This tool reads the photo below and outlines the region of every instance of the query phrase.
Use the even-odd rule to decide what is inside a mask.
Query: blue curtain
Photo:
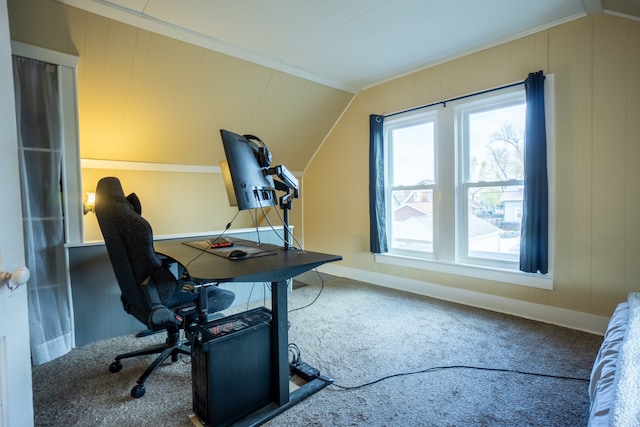
[[[524,166],[524,193],[520,253],[520,270],[525,272],[546,274],[548,270],[548,187],[545,114],[544,101],[544,76],[542,71],[530,73],[525,81],[526,99],[526,118]]]
[[[370,224],[370,250],[374,253],[383,253],[388,251],[385,220],[386,222],[386,211],[384,187],[384,136],[383,132],[384,116],[378,115],[370,115],[370,142],[369,165],[369,190]]]

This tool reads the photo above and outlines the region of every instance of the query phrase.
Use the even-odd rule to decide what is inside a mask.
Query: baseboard
[[[596,334],[603,335],[608,324],[609,318],[601,316],[509,298],[445,286],[422,281],[346,267],[335,264],[326,264],[319,268],[321,272],[386,287],[444,300],[512,315]]]

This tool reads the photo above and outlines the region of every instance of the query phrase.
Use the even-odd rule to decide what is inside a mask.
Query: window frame
[[[455,142],[459,154],[456,159],[459,169],[456,179],[456,194],[457,206],[461,207],[455,211],[459,219],[456,229],[456,262],[472,265],[484,266],[517,271],[519,267],[519,258],[511,261],[497,257],[490,258],[470,255],[469,242],[469,207],[468,192],[469,188],[507,187],[524,186],[524,179],[517,179],[493,181],[472,180],[470,174],[470,143],[469,116],[473,114],[526,104],[526,94],[523,86],[504,89],[499,91],[474,95],[470,100],[464,99],[454,105],[454,125],[457,131]]]
[[[435,179],[436,187],[434,191],[434,250],[432,256],[409,251],[394,249],[390,243],[388,253],[374,254],[375,261],[380,263],[457,275],[549,290],[553,290],[554,220],[554,104],[554,75],[550,74],[545,76],[545,110],[547,133],[547,161],[549,193],[549,269],[547,274],[521,272],[518,268],[508,268],[500,262],[489,262],[479,263],[472,257],[463,256],[460,241],[462,234],[460,230],[465,219],[460,214],[461,197],[467,197],[462,184],[462,166],[459,161],[461,148],[456,138],[461,131],[456,120],[455,108],[465,104],[469,107],[475,101],[485,98],[508,96],[512,92],[524,92],[524,86],[519,85],[457,98],[453,100],[400,114],[394,114],[392,118],[386,118],[384,123],[392,126],[399,120],[410,122],[411,118],[437,111],[438,116],[435,125]],[[435,209],[435,200],[444,201],[447,197],[451,199],[453,193],[453,202],[439,204]],[[388,190],[387,177],[385,169],[385,189]],[[388,208],[386,226],[390,225]],[[387,130],[385,129],[385,150]],[[511,186],[516,182],[507,181]],[[385,168],[389,165],[385,159]]]
[[[57,67],[60,102],[60,111],[62,123],[61,129],[63,141],[62,182],[62,188],[65,243],[78,243],[84,240],[81,175],[79,145],[78,109],[77,98],[77,69],[79,57],[11,40],[12,54],[19,56],[53,64]]]
[[[419,253],[423,258],[432,259],[436,259],[435,249],[437,245],[438,234],[436,232],[438,218],[436,204],[438,187],[437,184],[438,178],[437,155],[437,118],[435,113],[431,110],[426,110],[419,113],[405,114],[399,115],[388,127],[385,122],[384,132],[385,144],[384,143],[385,157],[385,203],[387,207],[387,217],[385,221],[389,245],[389,249],[392,253],[407,256],[415,256]],[[412,185],[401,185],[389,184],[393,175],[393,169],[388,165],[393,165],[392,144],[387,143],[390,134],[395,130],[405,128],[412,125],[414,126],[429,122],[433,122],[434,144],[434,184]],[[433,238],[433,250],[429,252],[416,251],[398,248],[393,248],[393,215],[392,202],[393,192],[403,190],[419,190],[432,191],[432,197],[433,209],[432,216]]]

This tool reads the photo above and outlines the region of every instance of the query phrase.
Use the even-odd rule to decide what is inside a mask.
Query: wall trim
[[[604,13],[610,15],[639,22],[640,22],[640,17],[634,16],[629,14],[608,10],[604,10]]]
[[[154,235],[154,241],[170,240],[175,239],[208,238],[212,238],[212,236],[220,236],[224,234],[228,236],[233,236],[237,234],[254,233],[278,232],[284,229],[284,225],[276,225],[272,226],[267,226],[231,229],[225,230],[220,229],[218,230],[202,231],[174,234]],[[86,247],[100,245],[104,245],[104,240],[92,240],[89,241],[69,243],[65,243],[65,248],[71,248]],[[294,226],[290,224],[289,228],[293,231]]]
[[[83,158],[81,161],[81,169],[101,169],[124,170],[152,171],[157,172],[199,173],[215,173],[220,174],[221,170],[219,166],[194,165],[180,164],[155,163],[151,162],[125,161],[97,159],[89,159]]]
[[[97,159],[81,158],[80,163],[81,169],[99,169],[122,170],[130,170],[156,172],[196,173],[215,174],[221,174],[221,168],[218,166],[178,164],[132,161],[128,161],[101,159]],[[289,171],[295,176],[299,178],[303,177],[303,172],[295,171]]]
[[[609,317],[601,316],[509,298],[435,284],[431,283],[342,266],[338,264],[326,264],[318,268],[321,272],[390,288],[484,309],[569,328],[603,336],[609,321]]]
[[[12,54],[58,65],[75,69],[79,61],[79,57],[77,56],[36,46],[13,40],[11,40],[11,46]]]

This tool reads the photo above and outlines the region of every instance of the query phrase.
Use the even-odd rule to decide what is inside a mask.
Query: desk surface
[[[155,242],[155,251],[168,255],[186,266],[192,279],[199,281],[220,282],[282,282],[326,263],[342,260],[342,256],[306,251],[302,252],[295,249],[285,250],[279,246],[261,243],[260,248],[277,251],[274,255],[251,257],[233,260],[209,253],[184,244],[188,240],[203,240],[199,239],[182,239],[168,240]],[[254,242],[242,241],[243,245],[251,244],[258,245]]]

